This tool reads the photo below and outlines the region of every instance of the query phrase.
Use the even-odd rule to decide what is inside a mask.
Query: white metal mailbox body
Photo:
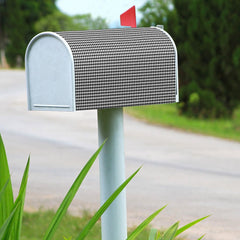
[[[39,34],[32,39],[27,48],[25,61],[27,75],[28,97],[28,110],[72,111],[78,110],[112,108],[130,106],[169,103],[178,102],[178,75],[177,52],[176,47],[172,39],[167,32],[160,28],[154,27],[149,28],[131,28],[64,32],[44,32]]]

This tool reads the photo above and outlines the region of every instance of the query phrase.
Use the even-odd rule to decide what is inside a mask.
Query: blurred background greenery
[[[142,14],[138,27],[163,24],[165,28],[173,38],[177,45],[179,61],[180,104],[177,104],[176,111],[178,115],[183,115],[189,118],[210,119],[231,119],[235,117],[235,112],[239,109],[240,97],[240,17],[240,1],[236,0],[148,0],[139,10]],[[0,0],[0,67],[6,65],[6,61],[9,67],[24,67],[24,55],[26,47],[30,39],[39,32],[48,30],[55,31],[97,29],[108,28],[106,20],[100,17],[94,18],[89,14],[70,16],[61,12],[56,5],[56,0]],[[237,124],[236,129],[231,129],[239,132],[240,124]]]
[[[56,5],[56,0],[0,0],[0,44],[2,65],[4,61],[3,59],[5,54],[8,64],[12,67],[24,67],[24,56],[27,44],[33,36],[42,31],[59,31],[76,30],[99,29],[106,28],[108,27],[105,20],[99,17],[95,19],[92,18],[90,14],[70,16],[61,12]]]
[[[179,59],[180,98],[182,103],[178,105],[180,111],[190,116],[205,118],[232,117],[234,110],[239,106],[240,96],[239,92],[240,90],[240,23],[240,1],[236,0],[163,0],[153,0],[146,3],[141,9],[143,16],[139,26],[144,26],[155,25],[159,23],[163,24],[165,28],[171,35],[175,41],[177,46]]]

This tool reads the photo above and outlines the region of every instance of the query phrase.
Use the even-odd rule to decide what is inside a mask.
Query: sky
[[[112,27],[120,27],[120,15],[134,5],[135,5],[136,9],[136,14],[137,21],[141,18],[141,14],[137,10],[138,9],[147,1],[145,0],[58,0],[57,3],[58,8],[63,12],[68,14],[71,15],[91,13],[92,17],[95,18],[99,16],[104,18],[106,19],[108,24]]]

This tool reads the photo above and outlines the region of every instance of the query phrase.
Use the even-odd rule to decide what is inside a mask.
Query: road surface
[[[152,224],[159,228],[171,226],[175,221],[180,221],[180,225],[210,214],[213,216],[187,231],[187,235],[190,240],[196,239],[205,233],[208,240],[240,240],[240,144],[235,142],[149,125],[134,119],[124,114],[125,136],[126,176],[130,174],[143,164],[143,168],[127,188],[128,226],[136,225],[158,208],[168,203],[167,207]],[[4,140],[9,161],[14,189],[16,195],[25,165],[29,154],[31,155],[31,163],[25,210],[37,210],[41,208],[57,208],[74,179],[84,164],[97,148],[97,111],[83,111],[71,113],[47,112],[27,112],[27,106],[25,76],[24,71],[14,71],[0,70],[0,131]],[[94,212],[99,206],[99,181],[98,164],[96,161],[70,208],[71,212],[79,215],[84,208]]]

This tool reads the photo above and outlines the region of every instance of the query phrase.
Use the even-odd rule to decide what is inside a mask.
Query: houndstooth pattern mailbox
[[[162,29],[157,27],[152,27],[148,28],[130,28],[82,31],[52,32],[43,32],[34,37],[29,44],[26,53],[26,64],[28,95],[28,106],[30,110],[71,111],[93,109],[114,108],[130,106],[171,103],[178,101],[178,75],[177,52],[174,42],[168,33]]]

